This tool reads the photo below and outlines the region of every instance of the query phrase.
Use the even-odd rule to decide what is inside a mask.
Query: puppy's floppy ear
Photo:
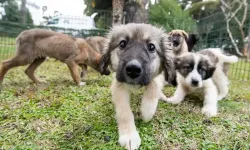
[[[205,80],[213,76],[213,74],[216,68],[214,65],[209,64],[208,67],[207,71],[206,69],[206,74],[204,78],[204,80]]]
[[[183,36],[184,36],[185,40],[189,39],[188,38],[188,34],[183,30],[181,31]]]
[[[110,63],[110,59],[111,55],[110,51],[108,51],[103,55],[102,56],[100,61],[100,65],[99,68],[100,66],[100,71],[101,75],[106,74],[107,74],[108,71],[109,73],[108,67]]]
[[[205,80],[212,77],[214,72],[216,68],[214,64],[213,65],[209,59],[201,59],[200,65],[202,65],[198,67],[203,70],[200,71],[200,75],[201,74],[203,80]]]

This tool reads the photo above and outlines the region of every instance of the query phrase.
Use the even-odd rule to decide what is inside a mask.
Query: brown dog
[[[175,29],[177,30],[173,30],[168,34],[171,36],[173,47],[173,52],[175,56],[178,56],[186,52],[188,52],[188,47],[186,41],[188,38],[188,34],[183,30]]]
[[[92,37],[88,37],[85,39],[86,41],[93,49],[94,50],[99,53],[103,55],[104,54],[104,50],[106,45],[108,41],[108,39],[104,37],[98,36],[90,36]],[[85,75],[86,77],[87,71],[87,65],[83,65],[82,68],[81,77],[82,79]]]
[[[14,67],[27,65],[30,64],[28,68],[27,68],[25,72],[27,75],[33,82],[38,83],[42,82],[33,75],[38,66],[42,64],[47,57],[54,58],[62,62],[66,63],[71,73],[72,77],[74,81],[77,85],[84,85],[84,82],[81,82],[78,70],[78,65],[83,68],[84,65],[88,65],[99,72],[99,62],[102,54],[97,53],[84,39],[76,38],[71,37],[67,35],[43,29],[30,29],[32,30],[27,30],[20,33],[16,40],[16,56],[9,60],[3,62],[2,67],[0,71],[0,83],[2,83],[4,76],[8,70]],[[106,75],[110,73],[108,69],[105,73]]]
[[[104,37],[98,36],[94,36],[90,37],[87,37],[86,40],[89,45],[93,47],[93,49],[102,54],[106,53],[104,51],[104,50],[108,42],[108,39]]]

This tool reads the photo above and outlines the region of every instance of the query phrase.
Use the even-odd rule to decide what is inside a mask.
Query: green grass
[[[88,85],[81,87],[75,86],[66,65],[61,63],[51,60],[44,63],[38,70],[36,74],[42,79],[47,81],[47,84],[33,85],[24,73],[25,67],[16,68],[10,71],[5,78],[0,96],[0,149],[88,149],[101,149],[103,150],[122,149],[118,143],[118,134],[113,103],[111,101],[111,93],[109,88],[111,83],[111,76],[100,76],[97,72],[90,70],[85,80]],[[230,86],[230,92],[227,98],[219,102],[219,113],[217,117],[209,119],[201,114],[201,108],[202,102],[199,95],[193,94],[187,97],[186,101],[179,105],[172,105],[164,102],[160,102],[155,116],[152,121],[148,123],[144,123],[141,119],[139,111],[140,95],[132,95],[132,107],[135,115],[136,125],[142,140],[142,144],[140,149],[208,149],[212,150],[217,149],[240,149],[245,150],[250,149],[250,83],[232,80]],[[174,87],[165,87],[164,92],[167,96],[171,96],[174,91]]]

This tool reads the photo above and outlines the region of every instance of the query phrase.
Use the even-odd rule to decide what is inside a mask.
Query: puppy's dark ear
[[[100,67],[99,65],[100,69],[100,71],[101,75],[105,74],[106,76],[108,71],[110,74],[110,71],[108,69],[108,67],[110,63],[110,55],[111,55],[109,51],[108,51],[103,55],[102,56],[100,62]]]
[[[180,68],[181,58],[180,57],[176,57],[175,59],[174,57],[174,66],[175,70],[181,69]]]
[[[188,39],[188,35],[183,29],[182,31],[182,34],[184,37],[186,41]]]
[[[213,76],[213,74],[216,68],[215,66],[209,64],[207,71],[206,69],[206,74],[203,80],[205,80]]]

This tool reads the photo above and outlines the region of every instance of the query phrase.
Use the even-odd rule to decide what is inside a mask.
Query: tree
[[[250,56],[250,28],[249,26],[248,36],[248,40],[247,43],[248,41],[247,48],[247,59],[249,62]]]
[[[84,0],[84,4],[87,6],[84,11],[84,14],[91,16],[92,14],[97,13],[97,14],[94,18],[96,27],[99,28],[107,29],[108,28],[111,26],[112,26],[112,0]]]
[[[122,24],[123,13],[124,1],[125,0],[114,0],[112,1],[113,11],[113,19],[112,23],[113,21],[113,26],[117,24]]]
[[[150,23],[159,25],[163,26],[169,31],[173,29],[182,29],[187,31],[192,31],[195,26],[195,21],[192,19],[187,10],[183,10],[176,0],[163,0],[156,4],[151,6],[150,11],[150,15],[149,17]]]
[[[27,19],[27,15],[26,6],[26,0],[22,0],[20,13],[21,15],[21,22],[22,24],[26,24],[27,20],[26,22]]]
[[[88,15],[92,15],[93,13],[97,13],[97,15],[95,17],[96,26],[100,28],[108,28],[109,25],[112,25],[108,23],[113,21],[109,19],[113,16],[108,12],[111,12],[112,10],[112,0],[84,0],[84,2],[87,6],[85,10],[84,9],[84,13]],[[125,23],[135,22],[136,23],[143,23],[141,22],[147,23],[148,21],[148,19],[149,9],[146,9],[146,7],[149,3],[149,0],[135,0],[137,1],[131,0],[124,0],[124,2],[123,15],[124,15],[122,20],[126,22]]]
[[[197,20],[211,15],[219,11],[220,0],[219,2],[219,0],[215,0],[199,1],[195,0],[197,1],[191,3],[191,6],[186,10],[188,10],[190,15],[195,19],[197,19]]]
[[[149,4],[148,0],[138,0],[136,1],[128,1],[126,2],[124,7],[125,17],[125,23],[132,23],[130,22],[137,23],[148,23],[149,19],[148,21],[149,14],[149,10],[148,8]]]
[[[241,39],[243,43],[245,36],[244,29],[244,24],[246,20],[247,16],[248,6],[247,0],[234,0],[225,2],[224,0],[220,0],[222,5],[221,4],[221,9],[226,19],[226,26],[228,34],[235,49],[238,55],[242,56],[242,52],[240,52],[239,48],[234,39],[232,33],[230,29],[230,22],[233,18],[236,21],[239,28],[241,35]],[[243,10],[244,10],[242,14],[238,15],[239,12],[242,8],[243,6]]]
[[[3,15],[2,20],[13,22],[17,22],[21,23],[22,21],[21,17],[22,19],[21,11],[19,11],[18,5],[16,1],[14,0],[1,0],[0,3],[2,3],[4,7],[5,13],[5,15]],[[33,21],[30,13],[28,9],[26,9],[26,13],[24,14],[26,19],[25,23],[32,24],[33,24]]]
[[[14,22],[20,22],[20,12],[18,10],[18,4],[13,0],[7,0],[5,6],[4,5],[5,15],[3,16],[3,20]]]

